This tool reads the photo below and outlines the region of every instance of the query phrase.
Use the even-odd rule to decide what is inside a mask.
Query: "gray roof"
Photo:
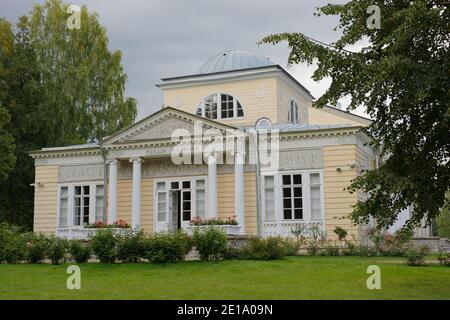
[[[228,71],[234,70],[249,69],[254,68],[275,65],[269,58],[256,54],[241,50],[231,50],[217,55],[213,57],[200,67],[198,71],[199,74],[205,74]]]
[[[91,148],[95,148],[100,146],[98,142],[92,142],[94,143],[89,143],[83,144],[73,145],[58,147],[53,147],[43,148],[40,150],[45,151],[49,151],[68,150],[84,149]]]

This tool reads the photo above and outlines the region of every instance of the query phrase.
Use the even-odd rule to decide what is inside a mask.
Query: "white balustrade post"
[[[209,155],[208,158],[208,218],[215,218],[218,216],[217,207],[217,160],[215,155]]]
[[[141,168],[142,158],[133,158],[129,161],[133,163],[132,187],[132,229],[136,229],[140,228],[141,220]]]
[[[110,160],[109,162],[108,160],[109,168],[109,179],[108,184],[109,182],[108,203],[108,213],[107,222],[110,224],[116,221],[117,219],[117,160]]]

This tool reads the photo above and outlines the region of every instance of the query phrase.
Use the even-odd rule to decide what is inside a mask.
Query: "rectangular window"
[[[103,185],[96,185],[95,202],[95,221],[99,221],[104,222],[104,190]]]
[[[311,215],[311,219],[321,219],[322,215],[321,210],[321,189],[320,178],[319,173],[311,173],[310,176],[310,203]]]
[[[167,195],[165,182],[158,182],[156,187],[157,191],[157,218],[158,222],[164,222],[166,221],[167,211]]]
[[[68,225],[68,198],[69,200],[68,191],[68,187],[61,187],[60,192],[59,216],[59,226],[64,227]]]
[[[283,198],[283,215],[284,219],[288,220],[297,219],[303,219],[303,195],[302,174],[289,174],[282,176],[283,188],[282,192]]]
[[[205,180],[197,180],[196,183],[196,216],[202,218],[202,219],[206,217],[205,210],[205,198],[206,200],[205,193]]]
[[[233,97],[229,95],[221,94],[221,117],[224,118],[230,118],[234,117],[234,106]]]
[[[272,176],[265,176],[264,179],[264,187],[265,203],[264,201],[265,209],[265,220],[268,221],[274,221],[275,219],[275,215],[274,194],[274,177]]]
[[[183,190],[182,193],[182,217],[183,221],[190,221],[191,219],[191,190]]]

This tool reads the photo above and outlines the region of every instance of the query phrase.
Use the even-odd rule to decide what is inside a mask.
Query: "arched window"
[[[295,100],[291,100],[290,103],[288,117],[288,121],[291,123],[295,124],[299,124],[299,111],[298,104]]]
[[[196,115],[205,117],[209,119],[222,119],[242,117],[244,116],[244,112],[242,107],[238,100],[234,97],[230,95],[226,94],[219,93],[208,96],[203,99],[196,111]]]

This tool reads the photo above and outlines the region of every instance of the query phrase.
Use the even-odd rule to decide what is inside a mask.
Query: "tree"
[[[317,107],[335,103],[344,96],[351,96],[350,110],[362,105],[374,122],[364,130],[373,140],[373,147],[381,148],[381,152],[387,159],[379,169],[370,171],[354,180],[349,187],[350,192],[361,190],[371,195],[367,200],[358,202],[351,216],[355,223],[367,223],[370,215],[376,219],[380,228],[393,224],[402,209],[412,205],[414,212],[406,227],[417,226],[423,218],[429,223],[439,214],[440,210],[450,205],[445,196],[450,187],[450,111],[450,45],[450,7],[438,1],[425,0],[407,1],[394,1],[354,0],[344,4],[329,4],[318,9],[317,15],[338,16],[340,22],[335,29],[342,32],[339,40],[327,46],[300,33],[286,33],[266,36],[261,42],[274,44],[287,40],[290,50],[289,63],[318,63],[312,79],[320,80],[329,76],[332,81],[330,87],[316,102]],[[368,7],[374,4],[381,8],[381,29],[368,29]],[[348,51],[348,46],[368,42],[360,51]]]
[[[48,131],[48,146],[81,143],[98,140],[120,129],[133,123],[136,113],[136,101],[132,98],[125,98],[124,94],[127,77],[124,73],[121,63],[121,55],[119,51],[110,52],[108,48],[108,40],[105,29],[99,24],[97,14],[89,14],[85,5],[81,9],[80,29],[69,29],[66,22],[70,16],[67,12],[68,5],[58,0],[49,0],[43,5],[35,5],[29,20],[30,38],[35,50],[43,84],[44,82],[42,111],[44,124]]]
[[[32,226],[34,188],[30,186],[34,179],[34,162],[27,152],[44,147],[88,142],[97,140],[133,123],[136,112],[136,103],[134,99],[124,97],[126,77],[123,71],[120,52],[109,52],[105,29],[99,25],[96,14],[89,14],[84,6],[81,12],[81,30],[71,30],[67,29],[67,19],[70,15],[66,13],[67,5],[63,5],[60,1],[53,0],[35,7],[29,16],[20,17],[14,35],[8,23],[0,24],[0,39],[8,37],[9,55],[1,55],[7,68],[0,69],[0,105],[4,106],[6,112],[4,118],[0,108],[0,128],[4,128],[13,138],[17,146],[13,155],[17,160],[12,172],[0,186],[0,221],[7,221],[21,225],[29,230]],[[4,172],[3,168],[8,162],[1,158],[8,153],[0,151],[0,172]],[[0,149],[2,144],[2,131],[0,130]]]
[[[13,35],[10,24],[7,21],[0,19],[0,182],[6,180],[13,168],[16,160],[14,154],[15,145],[14,144],[14,139],[10,132],[7,129],[10,122],[10,115],[7,109],[2,105],[2,99],[6,94],[6,90],[5,79],[10,75],[9,58],[11,56],[13,44]]]

